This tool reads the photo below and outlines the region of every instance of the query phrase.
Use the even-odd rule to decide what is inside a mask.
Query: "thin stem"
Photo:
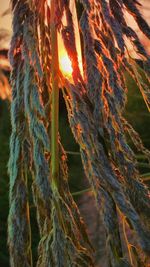
[[[92,188],[88,188],[77,192],[73,192],[72,195],[75,196],[82,195],[84,193],[88,192],[92,192]]]
[[[32,237],[31,233],[31,229],[30,218],[30,211],[29,202],[27,202],[26,210],[28,219],[29,231],[29,246],[30,244],[29,249],[29,253],[30,263],[30,267],[33,267],[32,251],[32,244],[31,235]],[[24,170],[24,177],[26,185],[27,187],[28,175],[26,167]]]
[[[144,183],[145,182],[150,181],[150,173],[146,173],[142,175],[141,176],[141,177]]]
[[[59,118],[59,96],[58,77],[59,69],[58,52],[57,31],[55,23],[55,0],[51,0],[51,24],[50,28],[51,32],[51,44],[52,62],[51,66],[52,72],[52,100],[51,121],[51,163],[52,181],[52,185],[53,189],[58,189],[59,171],[59,151],[58,138]]]
[[[123,231],[124,237],[128,251],[129,258],[131,265],[132,267],[133,265],[133,261],[132,257],[131,246],[128,240],[126,232],[126,226],[125,228],[126,220],[124,216],[122,221]]]
[[[142,168],[142,167],[145,168],[149,168],[150,170],[150,164],[148,163],[139,162],[138,165],[138,166]]]
[[[67,153],[65,154],[74,155],[80,156],[82,154],[80,152],[70,151],[64,151]]]

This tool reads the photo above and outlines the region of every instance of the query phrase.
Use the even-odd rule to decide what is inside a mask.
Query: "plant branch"
[[[55,0],[52,0],[51,3],[51,27],[50,25],[51,31],[51,44],[52,62],[51,66],[52,72],[52,99],[51,128],[51,162],[52,182],[52,187],[56,189],[58,189],[59,169],[59,155],[58,138],[59,118],[59,98],[58,77],[59,68],[58,55],[58,48],[57,35],[57,31],[55,23]]]

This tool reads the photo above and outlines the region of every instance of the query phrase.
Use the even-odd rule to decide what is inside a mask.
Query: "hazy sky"
[[[0,17],[0,28],[4,28],[10,30],[11,28],[11,15],[5,15],[7,16]],[[0,0],[0,14],[1,14],[9,8],[9,6],[10,0]]]
[[[2,17],[1,14],[3,14],[3,12],[5,12],[9,7],[10,0],[0,0],[0,29],[4,29],[9,31],[11,36],[11,15],[7,15]],[[8,46],[9,42],[8,42],[4,44],[6,45],[4,46]]]

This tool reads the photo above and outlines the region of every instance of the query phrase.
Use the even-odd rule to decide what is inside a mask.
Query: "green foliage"
[[[146,147],[149,148],[149,139],[150,125],[149,123],[150,115],[144,101],[141,93],[136,83],[131,77],[130,75],[126,75],[127,85],[129,89],[128,90],[127,102],[125,116],[127,119],[140,135]],[[143,127],[140,126],[143,124]]]

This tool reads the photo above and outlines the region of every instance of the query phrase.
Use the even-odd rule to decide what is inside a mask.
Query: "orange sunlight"
[[[71,76],[72,74],[73,69],[72,68],[71,62],[67,54],[65,53],[64,53],[60,55],[59,59],[60,69],[65,76]]]
[[[59,57],[59,66],[62,73],[63,74],[67,77],[70,78],[72,77],[72,71],[73,71],[71,62],[69,58],[66,50],[60,33],[58,33],[58,43],[59,47],[58,51]],[[75,38],[76,46],[78,57],[79,66],[81,74],[82,76],[83,74],[83,67],[82,60],[81,45],[79,29],[77,15],[76,9],[75,0],[71,0],[73,1],[70,1],[70,9],[72,13],[74,25],[75,34]],[[63,24],[66,25],[66,17],[64,13],[63,20]]]

